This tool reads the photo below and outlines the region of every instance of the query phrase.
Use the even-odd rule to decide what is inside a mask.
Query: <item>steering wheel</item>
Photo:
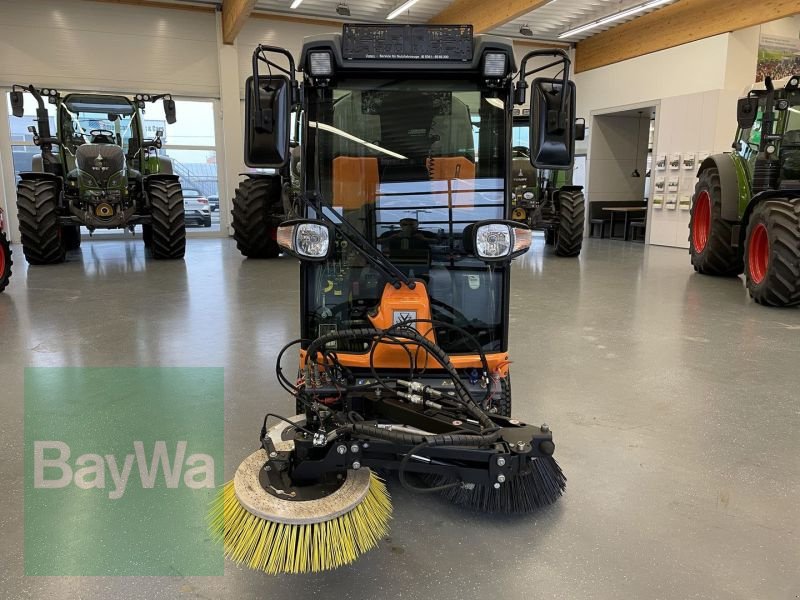
[[[468,329],[473,320],[471,320],[464,314],[453,307],[437,299],[430,298],[431,314],[433,320],[439,320],[446,322],[463,329]],[[489,341],[489,332],[481,332],[472,334],[483,346]],[[473,352],[477,349],[469,341],[463,340],[468,352]],[[449,313],[450,319],[444,319],[439,316],[438,318],[434,313],[441,315]],[[455,333],[451,331],[447,333]]]
[[[113,143],[115,132],[105,129],[94,129],[90,131],[90,135],[93,139],[98,138],[105,138],[109,140],[109,141]]]

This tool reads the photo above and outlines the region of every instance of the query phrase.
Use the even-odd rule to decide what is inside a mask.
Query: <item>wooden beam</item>
[[[576,49],[575,73],[582,72],[724,33],[734,31],[800,13],[800,5],[797,0],[679,0],[672,4],[578,42]]]
[[[256,0],[223,0],[222,7],[222,22],[223,44],[233,44],[238,34],[241,30],[256,4]]]
[[[454,0],[451,4],[432,18],[428,23],[437,24],[472,24],[475,33],[482,33],[490,31],[530,12],[550,2],[550,0],[505,0],[501,1],[485,0]]]

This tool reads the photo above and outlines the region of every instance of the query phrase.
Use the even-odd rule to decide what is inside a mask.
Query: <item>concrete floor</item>
[[[352,566],[331,573],[302,577],[271,577],[227,564],[225,577],[39,577],[23,577],[22,480],[23,367],[32,366],[224,366],[226,384],[226,476],[252,450],[259,418],[268,408],[290,414],[292,406],[273,379],[276,349],[297,334],[297,262],[289,258],[268,262],[244,261],[230,240],[193,240],[184,263],[157,263],[146,259],[140,242],[89,242],[64,265],[26,269],[17,245],[14,278],[0,301],[0,483],[0,597],[7,598],[434,598],[438,600],[477,598],[637,598],[799,598],[800,586],[800,310],[772,310],[751,303],[739,279],[716,279],[693,274],[686,251],[590,239],[580,261],[554,258],[538,238],[532,252],[515,263],[511,312],[515,417],[550,424],[555,431],[556,455],[569,478],[567,494],[558,504],[526,518],[477,517],[430,497],[413,496],[391,482],[395,510],[390,537]]]

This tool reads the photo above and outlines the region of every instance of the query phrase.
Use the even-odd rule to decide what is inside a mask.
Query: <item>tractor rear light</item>
[[[276,240],[279,245],[302,260],[324,260],[329,256],[331,248],[331,231],[328,225],[322,222],[306,220],[289,221],[278,227]]]
[[[209,205],[209,201],[205,198],[198,198],[197,200],[199,204]]]
[[[309,56],[309,63],[311,75],[315,77],[329,77],[333,74],[332,59],[330,52],[311,52]]]
[[[485,77],[493,77],[497,78],[505,76],[507,71],[507,55],[500,53],[486,53],[484,56],[484,62],[483,73]]]

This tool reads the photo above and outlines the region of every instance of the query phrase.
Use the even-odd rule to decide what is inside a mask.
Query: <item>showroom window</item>
[[[162,102],[148,103],[142,113],[144,138],[152,138],[159,129],[164,132],[162,138],[163,146],[159,153],[172,159],[174,173],[180,176],[181,184],[185,191],[185,205],[188,229],[202,231],[219,231],[219,199],[214,102],[209,100],[176,100],[176,124],[167,124]],[[6,95],[8,110],[14,172],[18,181],[20,172],[31,170],[34,155],[39,154],[39,150],[33,143],[33,135],[26,129],[34,123],[37,104],[33,97],[26,93],[24,97],[24,116],[19,118],[11,116],[10,97]],[[52,131],[56,132],[56,105],[46,104]],[[97,230],[93,234],[119,235],[121,229]],[[82,231],[85,235],[89,231],[82,227]],[[208,213],[210,209],[210,225],[207,217]]]

